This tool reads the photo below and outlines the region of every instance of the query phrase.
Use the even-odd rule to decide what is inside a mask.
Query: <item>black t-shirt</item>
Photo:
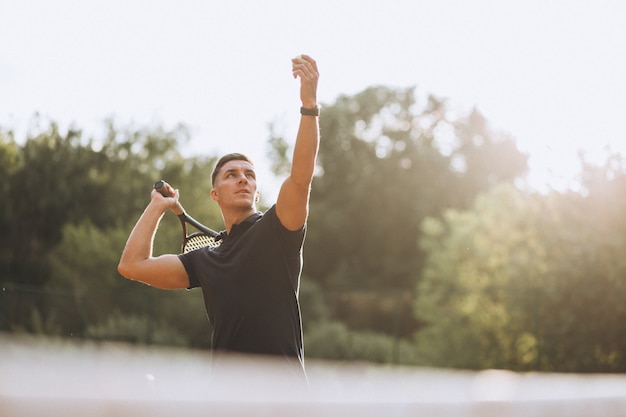
[[[302,264],[302,247],[306,228],[290,232],[280,223],[273,205],[265,214],[256,213],[238,225],[234,225],[220,246],[216,248],[203,248],[179,256],[189,276],[190,288],[202,287],[207,314],[213,327],[212,346],[215,351],[223,351],[275,355],[296,359],[303,364],[302,327],[298,299],[299,282]]]

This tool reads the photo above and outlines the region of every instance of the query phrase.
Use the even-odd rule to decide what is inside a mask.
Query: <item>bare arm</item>
[[[319,128],[318,117],[303,115],[301,118],[295,144],[290,175],[285,180],[279,192],[276,210],[278,218],[285,227],[290,230],[297,230],[303,226],[307,220],[310,191],[319,144]],[[292,59],[293,75],[300,78],[300,97],[304,108],[314,108],[317,104],[317,86],[319,75],[316,62],[310,56],[305,55]]]
[[[189,284],[189,278],[183,265],[176,255],[164,255],[156,257],[152,256],[153,243],[158,225],[165,211],[175,203],[178,195],[176,191],[175,198],[166,198],[157,192],[152,190],[151,200],[133,229],[127,241],[118,266],[119,273],[129,279],[139,281],[158,288],[167,289],[187,288]]]

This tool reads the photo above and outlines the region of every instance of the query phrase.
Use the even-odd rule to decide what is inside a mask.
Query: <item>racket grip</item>
[[[154,189],[158,192],[165,197],[174,197],[168,191],[166,186],[164,185],[168,184],[163,180],[158,180],[154,185]],[[177,201],[176,206],[172,208],[172,212],[178,216],[184,214],[184,209],[181,204]]]

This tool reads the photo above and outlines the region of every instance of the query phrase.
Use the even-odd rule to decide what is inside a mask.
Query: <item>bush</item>
[[[384,334],[368,331],[356,331],[348,329],[344,323],[329,321],[318,321],[310,325],[305,332],[305,345],[307,357],[322,359],[356,361],[361,361],[379,363],[399,363],[410,364],[416,362],[415,349],[410,342],[398,339]]]

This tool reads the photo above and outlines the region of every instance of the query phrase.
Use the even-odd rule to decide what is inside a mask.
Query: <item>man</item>
[[[152,243],[159,223],[164,213],[175,205],[179,195],[177,190],[167,189],[173,197],[165,197],[153,190],[151,200],[132,231],[122,254],[118,269],[123,276],[158,288],[169,289],[201,287],[204,295],[207,312],[213,326],[212,343],[215,358],[223,352],[270,355],[286,359],[286,363],[295,364],[298,371],[304,376],[302,333],[298,301],[298,295],[301,266],[301,252],[307,219],[310,190],[319,143],[319,133],[317,97],[318,70],[315,60],[305,54],[292,59],[292,75],[300,80],[301,118],[294,149],[290,174],[283,183],[275,204],[265,214],[257,213],[256,206],[259,195],[254,167],[250,160],[242,154],[229,154],[219,160],[212,174],[213,188],[209,195],[220,207],[224,221],[226,234],[221,245],[215,249],[205,248],[182,255],[152,256]]]

